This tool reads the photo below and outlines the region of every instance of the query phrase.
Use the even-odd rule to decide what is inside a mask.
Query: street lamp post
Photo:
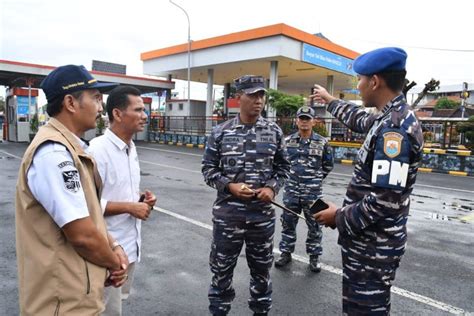
[[[187,18],[188,24],[188,53],[187,51],[188,59],[187,77],[188,85],[188,106],[190,106],[190,57],[191,47],[190,28],[190,21],[189,16],[185,9],[180,6],[171,0],[169,0],[169,2],[177,7],[182,10],[185,14]]]

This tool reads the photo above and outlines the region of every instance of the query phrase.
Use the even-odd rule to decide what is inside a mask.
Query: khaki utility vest
[[[52,117],[48,124],[42,127],[24,154],[19,173],[16,194],[16,242],[19,288],[20,315],[96,315],[103,311],[103,290],[107,272],[106,268],[100,267],[86,260],[79,255],[68,241],[62,231],[39,202],[33,196],[27,183],[27,172],[32,162],[33,156],[41,144],[50,141],[63,144],[68,150],[79,173],[82,187],[86,200],[90,217],[102,234],[107,238],[106,227],[98,197],[101,187],[101,182],[93,158],[85,153],[75,137],[62,123]],[[51,196],[57,193],[51,191]]]

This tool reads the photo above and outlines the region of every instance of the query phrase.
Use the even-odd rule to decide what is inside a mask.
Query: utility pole
[[[189,16],[185,9],[180,6],[171,0],[169,0],[170,3],[174,5],[180,9],[185,13],[188,23],[188,42],[187,63],[188,61],[187,69],[187,73],[188,91],[188,95],[187,93],[188,99],[188,107],[190,107],[190,61],[191,47],[190,28],[190,21]]]
[[[463,82],[462,86],[461,99],[461,119],[464,119],[465,111],[465,100],[469,97],[468,84],[467,82]],[[461,133],[460,136],[460,144],[463,145],[465,144],[465,137],[464,133]]]

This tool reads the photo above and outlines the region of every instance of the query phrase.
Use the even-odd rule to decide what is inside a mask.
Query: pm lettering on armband
[[[401,188],[405,188],[409,169],[409,164],[398,161],[380,160],[374,160],[373,163],[371,183],[376,185],[384,187]]]

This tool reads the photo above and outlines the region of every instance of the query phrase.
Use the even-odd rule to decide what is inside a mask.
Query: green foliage
[[[286,94],[277,90],[269,89],[268,94],[268,103],[271,107],[275,109],[278,117],[287,117],[294,116],[296,112],[300,107],[304,105],[305,102],[303,97],[298,95],[292,95]]]
[[[214,105],[214,109],[217,110],[221,110],[221,112],[224,108],[224,96],[223,96],[217,100]],[[234,86],[231,86],[229,90],[229,98],[234,98],[235,96],[236,90]]]
[[[5,101],[3,96],[0,96],[0,112],[4,112],[5,110]]]
[[[102,115],[99,115],[99,116],[96,121],[96,125],[97,135],[102,135],[105,128],[105,121]]]
[[[106,103],[104,102],[102,102],[102,107],[103,109],[99,116],[97,117],[96,122],[96,135],[102,135],[105,128],[105,121],[103,117],[107,112]]]
[[[427,132],[423,132],[424,141],[427,142],[433,142],[434,140],[434,134],[430,131],[425,131]]]
[[[460,106],[460,103],[449,99],[446,97],[443,97],[439,98],[435,106],[435,109],[452,109],[457,107]]]
[[[224,107],[224,97],[222,97],[215,103],[214,108],[216,110],[222,110]]]
[[[468,147],[473,148],[474,148],[474,116],[470,116],[467,122],[459,123],[456,128],[459,133],[464,133],[465,136],[468,143]]]
[[[313,131],[318,134],[324,137],[327,137],[328,135],[328,133],[325,126],[324,122],[320,123],[318,123],[313,127]]]
[[[32,134],[36,134],[38,132],[39,126],[39,120],[38,115],[36,112],[30,119],[30,133]]]

